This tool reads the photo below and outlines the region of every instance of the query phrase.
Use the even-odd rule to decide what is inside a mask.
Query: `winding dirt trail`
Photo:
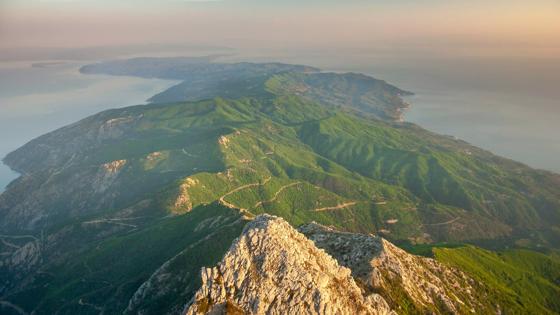
[[[460,218],[461,217],[457,217],[455,218],[445,222],[429,224],[423,224],[426,226],[435,226],[446,225],[451,224],[459,220]]]
[[[127,223],[123,223],[120,221],[126,221],[138,219],[139,218],[112,218],[108,219],[100,219],[83,222],[83,224],[88,224],[105,223],[118,225],[136,228],[139,227],[136,225]]]
[[[182,148],[182,152],[183,154],[188,156],[191,157],[196,158],[199,156],[188,152],[185,148]]]
[[[4,235],[0,234],[0,238],[8,238],[17,239],[30,238],[37,241],[38,240],[39,240],[38,238],[32,235]]]
[[[89,303],[84,302],[82,298],[80,298],[78,302],[79,305],[83,306],[87,306],[92,308],[102,313],[104,310],[104,309],[96,305]]]
[[[278,197],[281,192],[288,188],[298,185],[302,183],[303,182],[297,182],[291,183],[283,186],[277,191],[271,199],[257,202],[253,207],[254,208],[256,208],[266,203],[270,203],[275,201]]]
[[[228,196],[239,191],[252,187],[254,187],[264,185],[269,181],[271,180],[271,177],[266,178],[262,183],[260,182],[248,184],[241,186],[238,187],[225,194],[219,198],[219,202],[226,206],[227,207],[234,209],[238,209],[242,211],[247,211],[247,209],[239,207],[238,207],[227,201],[224,199]]]
[[[234,209],[238,209],[242,211],[248,211],[248,209],[242,208],[235,205],[225,200],[226,197],[232,194],[245,189],[252,187],[260,186],[264,185],[271,180],[270,176],[261,183],[253,183],[244,185],[236,188],[230,191],[219,198],[219,202],[224,205],[230,208]],[[295,182],[282,186],[274,195],[274,197],[268,200],[262,201],[257,202],[252,208],[256,208],[262,204],[272,202],[276,200],[281,192],[288,188],[303,183],[301,182]],[[357,202],[353,201],[352,202],[348,202],[334,206],[317,208],[310,211],[323,211],[336,210],[346,208],[357,204]]]
[[[0,241],[5,245],[12,248],[16,249],[16,250],[21,248],[21,246],[19,246],[7,241],[2,238],[0,238]]]
[[[334,206],[329,207],[317,208],[311,211],[315,211],[318,212],[323,211],[336,210],[346,208],[357,204],[358,203],[354,201],[352,202],[348,202]]]

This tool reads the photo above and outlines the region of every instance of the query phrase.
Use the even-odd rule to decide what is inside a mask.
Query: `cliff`
[[[202,269],[202,286],[184,312],[188,315],[202,314],[391,314],[416,312],[438,314],[465,314],[475,312],[498,312],[494,307],[486,305],[483,294],[477,293],[481,285],[455,269],[442,265],[431,259],[418,257],[404,252],[382,238],[366,235],[340,232],[314,223],[303,226],[297,231],[281,218],[269,215],[260,215],[246,226],[242,234],[233,244],[217,267]]]

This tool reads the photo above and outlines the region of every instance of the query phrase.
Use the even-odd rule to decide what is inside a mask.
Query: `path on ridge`
[[[253,207],[254,208],[256,208],[260,206],[265,203],[269,203],[274,202],[282,191],[290,187],[303,183],[298,181],[298,182],[291,183],[283,186],[277,191],[271,199],[257,202]]]
[[[311,210],[316,212],[323,211],[336,210],[349,207],[354,205],[358,203],[354,201],[351,202],[348,202],[334,206],[318,208]]]
[[[219,198],[219,202],[228,207],[234,209],[238,209],[242,211],[247,211],[247,209],[241,208],[236,206],[229,202],[225,200],[226,197],[232,194],[245,189],[247,188],[264,185],[269,181],[271,180],[271,177],[266,178],[262,183],[260,182],[248,184],[241,186],[238,187],[225,194]]]

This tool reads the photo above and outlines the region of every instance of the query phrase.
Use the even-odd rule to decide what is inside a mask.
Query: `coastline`
[[[492,95],[484,95],[474,98],[472,92],[468,94],[460,94],[442,91],[421,90],[421,92],[403,98],[409,105],[402,113],[402,122],[412,123],[432,132],[462,140],[474,146],[491,152],[496,155],[519,162],[538,170],[560,174],[560,166],[553,160],[554,152],[560,153],[560,146],[550,146],[552,135],[545,132],[536,132],[537,128],[544,131],[552,127],[554,115],[550,115],[547,123],[537,126],[533,125],[531,120],[526,119],[525,111],[507,111],[506,102],[499,98],[492,99]],[[532,152],[542,151],[542,147],[548,147],[549,154],[536,156]],[[519,122],[525,125],[523,129],[513,128],[510,120]],[[533,130],[532,134],[525,134],[522,130]],[[471,106],[474,104],[488,104],[488,106]],[[504,120],[503,114],[507,112],[508,120]],[[471,123],[465,125],[464,120],[468,118]],[[494,111],[487,109],[494,107]]]
[[[397,117],[396,121],[400,123],[402,123],[406,122],[405,118],[406,112],[410,110],[412,108],[412,104],[411,103],[406,101],[405,98],[414,96],[414,94],[411,94],[407,95],[402,95],[400,96],[402,103],[403,106],[397,108],[396,111]]]
[[[18,73],[15,80],[0,88],[0,102],[7,105],[0,108],[0,160],[0,194],[5,191],[9,184],[22,175],[7,165],[3,161],[8,154],[33,139],[47,133],[101,111],[113,108],[143,104],[148,104],[148,99],[155,94],[177,84],[177,80],[150,79],[135,77],[121,77],[106,75],[86,75],[79,72],[79,68],[93,61],[73,61],[52,63],[44,60],[30,60],[25,62],[3,63],[0,67],[0,74],[8,76]],[[48,89],[44,87],[44,82],[49,82]],[[26,89],[18,90],[21,85]],[[45,63],[49,66],[37,66]]]
[[[3,159],[1,160],[0,161],[0,195],[2,195],[4,191],[8,188],[9,184],[20,177],[22,175],[21,174],[14,170],[8,165],[4,163]]]

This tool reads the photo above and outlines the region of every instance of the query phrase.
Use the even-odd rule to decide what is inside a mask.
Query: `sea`
[[[378,76],[415,93],[415,95],[406,99],[412,105],[405,114],[404,119],[441,134],[451,135],[501,156],[522,162],[532,167],[560,173],[560,58],[540,59],[523,57],[509,58],[468,57],[470,58],[448,58],[438,60],[403,62],[400,71],[390,70],[400,68],[377,64],[372,64],[364,70],[370,74]]]

